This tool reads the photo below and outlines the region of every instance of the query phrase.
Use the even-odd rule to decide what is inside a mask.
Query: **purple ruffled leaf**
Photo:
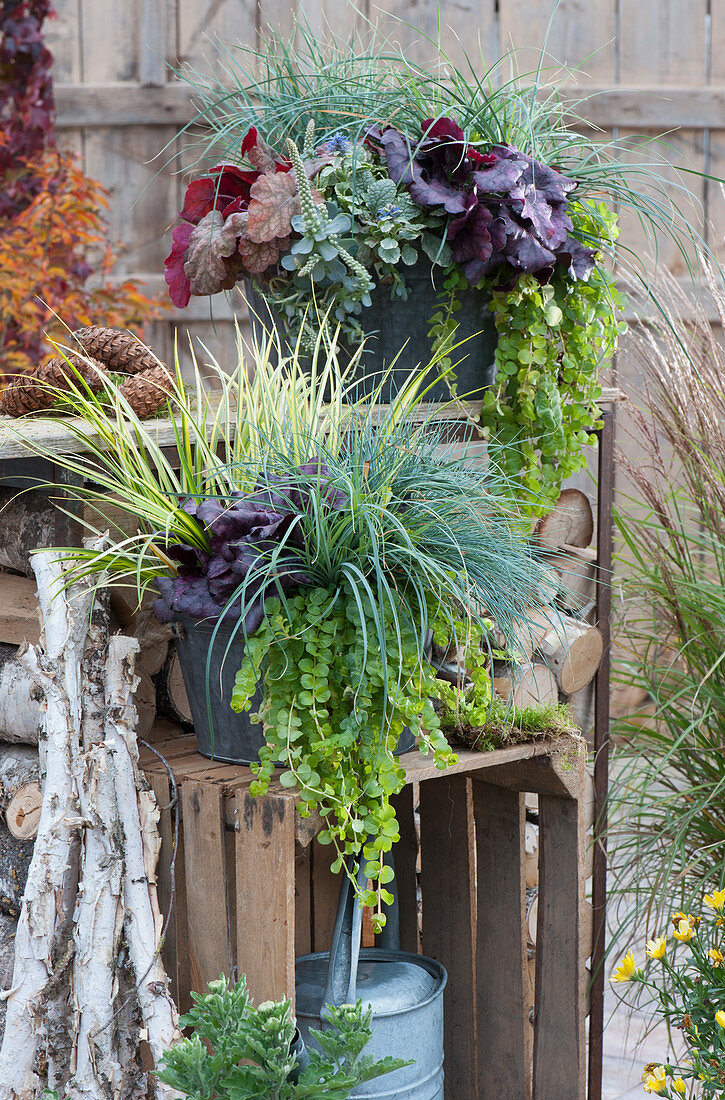
[[[223,617],[237,621],[245,610],[245,629],[252,634],[263,620],[264,597],[313,583],[312,579],[300,566],[297,551],[303,548],[304,531],[299,518],[311,509],[313,491],[325,508],[338,510],[346,505],[347,495],[335,487],[329,469],[317,459],[298,467],[296,474],[273,478],[250,494],[235,492],[226,500],[188,498],[180,505],[209,537],[210,554],[184,544],[177,544],[169,548],[169,555],[180,564],[179,576],[157,580],[160,596],[154,605],[157,616],[163,621],[172,621],[177,614],[189,614],[199,619]],[[274,577],[262,591],[262,578],[274,553],[277,557]]]
[[[453,259],[460,264],[465,264],[472,260],[478,260],[485,264],[491,257],[493,250],[493,244],[490,232],[490,227],[494,219],[491,211],[478,203],[469,212],[465,218],[459,220],[453,244]]]
[[[576,181],[541,162],[528,159],[529,163],[522,175],[522,182],[524,186],[533,185],[540,194],[550,202],[561,202],[566,201],[569,192],[573,191],[577,186]]]
[[[490,151],[495,158],[492,164],[478,168],[473,174],[473,181],[477,189],[482,192],[498,194],[508,194],[515,188],[525,171],[531,165],[531,160],[513,147],[501,146],[496,146]]]
[[[567,265],[567,270],[570,278],[575,279],[588,280],[595,266],[596,251],[586,247],[570,235],[558,251],[557,259]]]

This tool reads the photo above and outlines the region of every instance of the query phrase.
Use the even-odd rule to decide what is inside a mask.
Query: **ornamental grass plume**
[[[647,959],[639,969],[632,954],[627,954],[613,981],[627,980],[635,992],[631,1008],[646,990],[657,1016],[681,1033],[685,1048],[669,1059],[649,1063],[643,1068],[642,1079],[644,1092],[670,1098],[682,1097],[691,1089],[691,1094],[714,1100],[725,1095],[725,975],[722,964],[725,933],[723,925],[711,910],[704,909],[703,917],[675,913],[672,918],[673,929],[685,923],[698,931],[686,940],[673,931],[676,942],[670,951],[665,950],[667,939],[666,931],[654,943],[654,950],[647,949]],[[622,970],[630,975],[625,980],[617,977]]]
[[[684,922],[678,930],[686,940],[695,932],[686,919],[694,898],[705,894],[704,906],[719,914],[725,902],[725,591],[725,353],[702,300],[693,300],[670,277],[658,287],[665,318],[639,326],[629,345],[645,377],[638,408],[631,408],[633,458],[622,452],[617,459],[626,483],[617,521],[621,544],[622,597],[617,635],[622,657],[615,673],[620,683],[647,692],[654,713],[644,725],[638,715],[619,721],[613,731],[622,736],[612,765],[610,850],[613,854],[613,884],[619,898],[612,938],[622,952],[644,931],[650,936],[661,926],[665,906],[680,905]],[[707,268],[711,301],[725,323],[725,291],[719,273]]]

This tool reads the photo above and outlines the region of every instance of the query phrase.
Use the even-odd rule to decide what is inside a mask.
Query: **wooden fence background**
[[[228,41],[257,42],[266,23],[292,35],[295,10],[303,11],[311,26],[344,30],[354,16],[342,0],[55,0],[59,18],[49,25],[49,43],[54,53],[59,122],[66,143],[81,154],[86,171],[109,189],[111,235],[122,247],[120,270],[139,275],[150,288],[163,289],[163,259],[169,248],[170,226],[179,207],[184,180],[160,153],[191,114],[188,87],[174,77],[169,67],[184,61],[201,66],[213,59],[215,34]],[[479,46],[489,65],[515,47],[520,71],[529,71],[536,63],[545,38],[550,57],[581,70],[577,79],[588,93],[597,93],[585,109],[590,121],[614,136],[668,133],[662,154],[674,165],[725,177],[725,0],[562,0],[554,12],[555,0],[440,0],[441,37],[447,53],[461,55],[461,40],[470,52]],[[193,299],[187,309],[173,312],[151,335],[161,353],[170,354],[175,328],[202,340],[223,364],[233,362],[233,304],[220,297],[214,301],[212,318],[209,299]],[[430,48],[421,34],[436,37],[437,0],[358,0],[358,8],[421,61]],[[694,199],[683,211],[719,253],[725,233],[725,201],[719,184],[688,175]],[[623,239],[638,254],[647,247],[636,221],[623,217]],[[668,239],[660,240],[660,259],[681,275],[685,264]],[[619,359],[620,377],[625,386],[637,383],[625,352]]]

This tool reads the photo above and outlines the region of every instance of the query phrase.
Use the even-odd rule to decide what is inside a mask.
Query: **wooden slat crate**
[[[581,917],[584,894],[584,749],[580,743],[563,738],[555,743],[542,741],[485,753],[462,751],[456,766],[443,774],[417,751],[402,757],[409,782],[396,799],[402,838],[395,851],[402,949],[422,951],[444,963],[449,976],[445,997],[446,1100],[486,1100],[497,1095],[513,1100],[584,1100],[585,965]],[[329,948],[340,880],[330,872],[331,852],[310,836],[309,825],[295,813],[296,794],[276,783],[262,800],[249,796],[250,769],[210,761],[196,754],[192,737],[155,745],[172,770],[179,790],[180,825],[174,865],[174,903],[163,952],[179,1007],[188,1007],[190,990],[202,990],[209,979],[245,972],[253,996],[258,1000],[294,995],[294,955]],[[524,859],[525,791],[539,795],[540,847],[539,923],[536,950],[536,985],[533,1024],[530,1019],[526,940]],[[146,748],[141,762],[161,804],[162,852],[158,891],[164,912],[171,902],[174,820],[168,771],[160,759]],[[416,866],[419,860],[422,897],[422,931],[419,927]],[[415,798],[420,812],[420,846],[414,823]]]

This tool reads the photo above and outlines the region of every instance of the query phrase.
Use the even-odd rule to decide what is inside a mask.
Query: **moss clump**
[[[455,722],[455,716],[450,711],[442,717],[442,728],[449,740],[472,749],[486,751],[543,737],[580,736],[582,732],[572,719],[569,707],[565,704],[551,704],[521,708],[514,707],[497,698],[492,698],[486,720],[482,725],[474,726],[463,721]]]

